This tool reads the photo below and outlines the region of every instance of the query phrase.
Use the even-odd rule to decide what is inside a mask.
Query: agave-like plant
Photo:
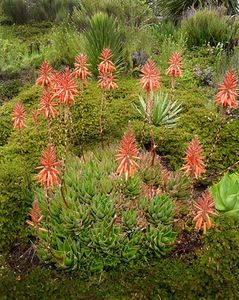
[[[139,107],[135,106],[136,109],[143,118],[147,121],[152,121],[153,125],[158,126],[162,125],[166,127],[171,128],[175,126],[180,117],[179,115],[182,110],[182,108],[181,104],[176,101],[170,101],[168,94],[165,94],[161,92],[156,94],[155,95],[153,100],[154,100],[152,107],[152,114],[150,119],[150,114],[147,110],[147,106],[144,97],[140,95],[139,98]]]
[[[100,62],[100,56],[104,48],[110,48],[113,54],[112,60],[117,68],[117,72],[122,71],[123,67],[123,51],[123,37],[118,27],[117,20],[102,13],[96,13],[92,18],[88,20],[88,25],[85,31],[86,45],[86,51],[89,58],[90,70],[95,77],[98,76],[98,65]]]

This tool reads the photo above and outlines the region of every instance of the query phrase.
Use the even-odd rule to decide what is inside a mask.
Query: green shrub
[[[12,80],[4,82],[0,87],[0,105],[4,102],[11,99],[18,94],[19,90],[21,85],[19,80],[15,79],[17,80]]]
[[[178,0],[177,2],[173,0],[161,0],[156,2],[157,11],[170,19],[179,20],[188,10],[193,9],[193,10],[198,9],[209,6],[216,7],[223,5],[227,8],[228,13],[234,14],[237,12],[238,8],[238,2],[235,0],[218,0],[202,1],[198,0],[194,1],[190,0]]]
[[[98,76],[98,65],[100,61],[99,58],[101,53],[104,48],[110,48],[113,55],[112,60],[115,64],[118,72],[122,66],[122,58],[123,42],[123,38],[118,26],[117,20],[107,16],[107,15],[102,13],[98,13],[92,17],[89,21],[88,25],[85,31],[86,45],[86,51],[87,53],[91,71],[94,76]]]
[[[89,1],[87,0],[82,0],[80,4],[80,8],[75,11],[72,17],[73,22],[75,23],[80,30],[86,28],[87,24],[87,19],[100,12],[106,14],[110,17],[115,18],[119,21],[121,25],[133,28],[139,28],[148,23],[150,23],[153,18],[152,12],[148,6],[145,1],[139,0],[126,0],[122,1],[112,0],[101,0],[100,2],[96,0]]]
[[[182,159],[185,155],[186,148],[188,143],[194,136],[198,136],[199,140],[202,142],[204,154],[206,161],[209,156],[211,156],[207,164],[207,176],[214,178],[221,172],[225,172],[229,166],[232,166],[238,159],[239,154],[237,144],[239,142],[237,133],[239,124],[237,119],[229,120],[226,122],[221,131],[219,139],[214,151],[212,149],[213,145],[214,145],[218,127],[220,123],[220,115],[214,112],[204,108],[193,108],[181,115],[176,128],[158,128],[154,127],[154,132],[155,140],[159,154],[166,158],[174,169],[179,168],[183,163]],[[143,123],[139,121],[133,121],[132,124],[139,139],[141,139]],[[149,145],[150,143],[150,130],[146,125],[144,142]],[[237,166],[233,168],[236,170]]]
[[[79,5],[77,0],[54,0],[50,1],[44,0],[35,1],[27,0],[2,0],[2,5],[3,11],[8,18],[13,22],[19,24],[25,24],[34,21],[44,21],[42,20],[58,21],[63,19],[73,12],[73,9]]]
[[[68,65],[72,67],[75,59],[75,56],[81,52],[84,47],[84,40],[83,36],[78,33],[72,24],[67,23],[57,27],[54,27],[51,33],[50,44],[46,46],[43,50],[43,54],[45,59],[49,61],[54,67],[58,67],[62,65]]]
[[[19,237],[20,238],[26,237],[26,228],[24,225],[26,219],[27,211],[32,201],[31,194],[29,189],[30,187],[28,182],[29,170],[24,162],[25,157],[24,159],[22,156],[6,158],[1,158],[0,169],[0,187],[1,191],[0,196],[0,228],[1,232],[0,249],[1,252],[6,246],[10,244]],[[0,150],[1,153],[1,147]]]
[[[217,46],[219,43],[229,47],[231,43],[234,39],[234,30],[233,25],[230,25],[226,18],[219,15],[217,11],[210,10],[206,10],[208,9],[199,11],[192,16],[183,21],[182,26],[182,31],[186,34],[187,38],[187,42],[188,46],[192,48],[198,46],[203,46],[209,44],[212,46]]]

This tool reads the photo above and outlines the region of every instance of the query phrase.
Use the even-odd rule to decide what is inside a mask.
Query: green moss
[[[48,269],[37,268],[25,275],[15,274],[4,266],[0,271],[0,294],[3,295],[3,299],[75,299],[156,299],[160,298],[165,300],[170,299],[238,299],[239,295],[237,285],[239,278],[239,226],[229,219],[223,219],[219,218],[215,228],[209,231],[207,235],[203,239],[204,244],[202,248],[197,250],[195,258],[185,255],[184,259],[176,258],[161,259],[153,262],[144,267],[137,267],[134,269],[126,269],[115,272],[104,272],[100,277],[94,277],[88,278],[82,273],[65,274]]]

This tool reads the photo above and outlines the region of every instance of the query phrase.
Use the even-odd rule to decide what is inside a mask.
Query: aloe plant
[[[63,201],[60,188],[55,185],[49,208],[45,200],[45,189],[38,189],[36,197],[41,215],[38,228],[32,228],[37,236],[39,241],[36,247],[39,255],[44,261],[54,263],[57,267],[66,271],[81,270],[92,272],[101,272],[105,269],[117,267],[120,263],[138,262],[145,259],[148,254],[159,256],[167,254],[175,240],[175,235],[172,229],[172,220],[174,213],[173,201],[167,196],[158,196],[151,199],[145,199],[142,188],[143,180],[139,173],[125,181],[116,172],[117,166],[115,162],[116,148],[97,149],[97,153],[85,152],[85,161],[72,156],[66,161],[65,184],[66,182],[65,196],[68,205],[66,206]],[[124,183],[124,187],[120,189],[118,185]]]
[[[179,115],[182,110],[182,108],[181,104],[176,101],[171,101],[168,96],[167,94],[161,93],[157,93],[159,94],[155,94],[153,104],[151,115],[151,118],[149,112],[147,112],[145,99],[141,96],[139,96],[139,107],[135,106],[136,109],[139,113],[145,120],[149,122],[150,118],[152,121],[153,125],[158,126],[162,125],[169,128],[175,127],[177,122],[178,121],[180,117]]]
[[[233,174],[226,174],[221,180],[221,181],[213,185],[210,190],[215,202],[215,206],[218,211],[224,213],[229,216],[230,216],[239,221],[239,175],[235,173]]]

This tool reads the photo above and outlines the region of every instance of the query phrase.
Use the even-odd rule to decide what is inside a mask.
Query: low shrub
[[[4,13],[13,23],[22,24],[26,24],[35,21],[42,21],[46,20],[53,21],[59,21],[67,17],[73,12],[73,9],[79,6],[78,1],[74,0],[64,0],[66,1],[58,0],[49,1],[43,0],[36,1],[22,0],[2,0],[2,8]]]
[[[182,157],[184,157],[187,143],[196,135],[202,143],[206,161],[209,159],[207,163],[207,176],[214,178],[215,177],[222,172],[224,172],[231,166],[238,161],[239,154],[237,144],[239,142],[237,133],[239,125],[238,120],[236,119],[226,121],[222,128],[219,138],[214,150],[213,149],[217,133],[217,129],[220,123],[220,117],[217,113],[201,107],[199,108],[190,109],[185,113],[181,115],[176,128],[169,129],[165,128],[158,128],[154,127],[154,135],[158,153],[167,159],[174,170],[182,166]],[[140,140],[142,135],[143,122],[137,121],[133,121],[132,123],[138,137]],[[144,136],[145,143],[149,145],[150,137],[150,132],[147,126],[145,128]],[[238,166],[236,164],[233,170],[237,170]]]
[[[16,79],[14,80],[7,81],[2,84],[1,83],[0,90],[0,106],[4,102],[11,99],[18,94],[21,84],[19,80]]]
[[[30,185],[29,170],[27,164],[25,161],[25,157],[19,155],[15,157],[5,157],[0,159],[0,187],[1,191],[0,196],[0,228],[1,232],[0,249],[0,253],[7,246],[19,237],[21,239],[27,236],[27,232],[25,224],[26,216],[28,209],[31,204],[32,200],[32,196],[30,192]],[[0,154],[2,152],[0,147]]]
[[[227,17],[220,16],[217,11],[204,9],[204,10],[199,11],[182,22],[182,31],[186,34],[187,38],[187,43],[190,48],[201,46],[208,44],[212,46],[217,46],[219,43],[225,45],[225,47],[230,47],[233,42],[235,37],[234,24],[230,25],[228,21],[227,22]]]

